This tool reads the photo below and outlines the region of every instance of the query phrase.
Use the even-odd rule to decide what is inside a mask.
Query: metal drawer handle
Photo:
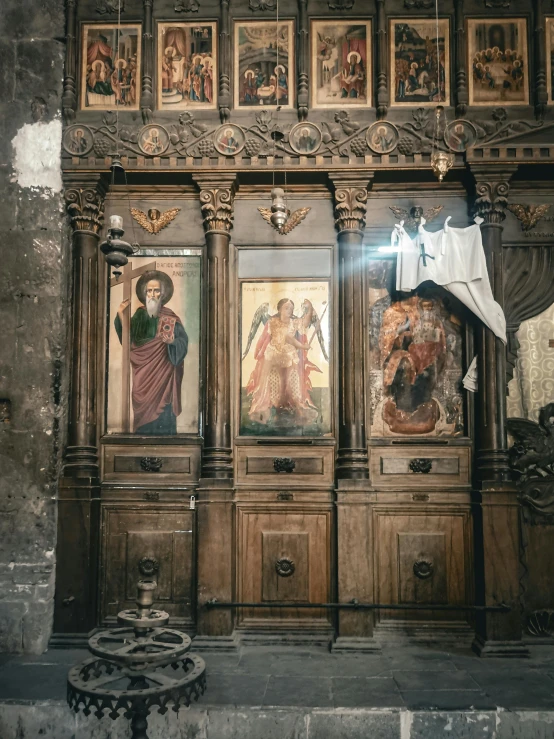
[[[273,459],[273,464],[274,470],[278,473],[284,472],[291,473],[295,469],[296,463],[292,458],[286,457],[277,457]]]
[[[411,460],[410,459],[409,468],[413,473],[418,473],[425,474],[429,473],[432,469],[432,459],[426,458],[415,458]]]
[[[145,457],[140,459],[140,465],[143,470],[147,472],[158,472],[162,469],[163,462],[162,458],[154,457]]]

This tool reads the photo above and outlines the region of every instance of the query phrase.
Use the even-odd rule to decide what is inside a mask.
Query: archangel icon
[[[329,423],[329,418],[323,421],[322,387],[314,388],[311,376],[315,373],[329,375],[326,367],[324,371],[313,360],[314,340],[317,336],[319,345],[318,354],[328,364],[329,358],[321,323],[329,306],[326,300],[322,303],[319,316],[311,300],[303,299],[297,316],[294,301],[287,296],[277,301],[276,312],[270,316],[268,301],[263,303],[255,310],[243,355],[243,364],[248,356],[261,327],[263,328],[255,344],[253,357],[255,364],[243,393],[247,402],[246,414],[251,428],[250,433],[257,429],[260,433],[293,433],[297,430],[322,435]]]

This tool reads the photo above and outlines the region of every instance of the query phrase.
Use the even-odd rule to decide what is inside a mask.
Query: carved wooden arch
[[[519,347],[519,343],[516,334],[522,322],[540,314],[554,302],[554,248],[548,245],[532,247],[506,247],[504,251],[504,274],[505,312],[507,323],[507,381],[512,380]]]

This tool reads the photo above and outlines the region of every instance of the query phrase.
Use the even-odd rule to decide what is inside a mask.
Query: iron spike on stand
[[[114,721],[121,713],[131,721],[132,739],[147,739],[147,720],[151,709],[157,705],[160,714],[166,714],[169,704],[176,713],[182,705],[189,706],[192,700],[196,700],[206,691],[205,663],[199,656],[189,653],[191,639],[185,633],[165,627],[170,618],[166,612],[152,608],[154,594],[157,584],[154,580],[141,580],[138,584],[136,608],[122,611],[118,614],[118,621],[123,627],[96,632],[89,640],[89,649],[94,656],[69,670],[67,688],[67,699],[70,707],[76,712],[82,711],[87,717],[92,711],[99,720],[106,710]]]

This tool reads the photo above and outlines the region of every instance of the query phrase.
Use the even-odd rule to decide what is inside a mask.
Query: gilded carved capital
[[[201,190],[200,197],[204,228],[207,232],[215,230],[230,232],[233,224],[233,214],[234,192],[233,188],[210,188]]]
[[[478,167],[471,167],[476,181],[476,199],[474,205],[475,215],[480,216],[486,224],[500,224],[506,217],[505,213],[508,203],[509,185],[511,177],[517,168],[509,168],[495,171],[490,168],[483,170]]]
[[[70,219],[71,225],[74,231],[88,231],[98,234],[102,228],[104,215],[104,200],[105,194],[103,190],[95,187],[70,187],[65,190],[64,195],[67,209]]]
[[[235,177],[221,177],[216,181],[212,177],[206,178],[201,175],[195,178],[197,184],[200,188],[200,198],[204,229],[208,232],[213,231],[222,231],[230,233],[233,224],[234,210],[234,199],[237,188],[237,182]]]
[[[335,191],[335,224],[339,231],[348,230],[363,230],[366,222],[366,213],[368,193],[366,187],[356,186],[351,186],[347,187],[338,187]]]
[[[477,182],[476,187],[477,197],[474,206],[475,214],[483,218],[485,223],[500,223],[506,218],[505,211],[508,204],[509,185],[509,181],[505,180],[500,180],[496,181],[485,181]]]
[[[363,230],[365,226],[368,194],[373,173],[367,173],[367,177],[362,177],[357,173],[355,177],[349,177],[345,175],[330,178],[334,185],[335,225],[339,231],[350,230]]]

